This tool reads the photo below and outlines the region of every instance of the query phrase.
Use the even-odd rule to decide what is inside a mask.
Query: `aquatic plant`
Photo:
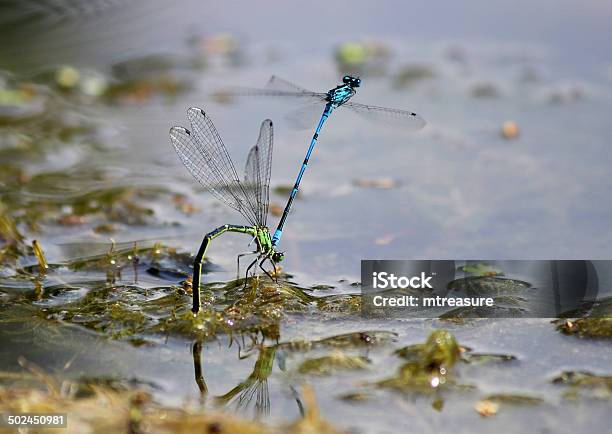
[[[503,275],[503,271],[489,264],[479,262],[459,267],[459,270],[474,276],[498,276]]]
[[[297,372],[301,374],[318,375],[329,375],[341,370],[358,370],[367,368],[369,364],[368,360],[362,356],[355,356],[339,351],[335,351],[328,355],[307,359],[301,363],[297,369]]]
[[[282,342],[277,345],[279,348],[289,352],[302,352],[320,348],[335,348],[339,349],[358,348],[366,348],[383,345],[391,344],[397,340],[398,333],[381,330],[363,330],[365,331],[353,332],[330,336],[325,338],[309,340],[298,340],[287,342]]]
[[[541,397],[523,394],[503,393],[497,393],[488,395],[483,399],[493,402],[500,404],[511,405],[527,405],[531,406],[545,402]]]
[[[61,383],[38,367],[22,358],[20,363],[28,372],[18,378],[26,378],[30,385],[0,386],[0,412],[14,414],[27,412],[50,413],[66,413],[69,422],[63,431],[69,433],[139,433],[143,432],[160,433],[164,432],[187,433],[197,432],[221,434],[304,434],[309,433],[332,434],[343,433],[320,416],[313,390],[305,385],[303,393],[306,408],[304,416],[294,422],[277,424],[273,426],[250,420],[246,420],[228,412],[216,410],[204,410],[188,405],[181,408],[164,406],[156,402],[146,388],[133,386],[128,383],[118,381],[67,380]]]
[[[600,375],[585,371],[564,371],[551,379],[551,383],[558,385],[565,386],[566,390],[564,391],[563,396],[568,399],[582,399],[580,398],[610,400],[612,397],[612,376]]]
[[[396,354],[407,360],[398,370],[394,376],[374,383],[374,386],[381,388],[389,388],[402,391],[432,392],[445,385],[453,383],[452,369],[460,357],[461,350],[454,336],[446,330],[433,330],[424,344],[417,344],[397,350]]]
[[[573,320],[568,319],[557,321],[557,329],[563,333],[569,335],[574,335],[587,338],[612,338],[612,317],[605,317],[601,318],[581,318]]]

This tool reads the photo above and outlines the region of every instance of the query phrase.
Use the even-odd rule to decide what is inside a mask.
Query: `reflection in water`
[[[254,410],[256,415],[268,415],[270,411],[270,402],[268,384],[268,378],[272,372],[276,351],[276,346],[269,347],[261,346],[259,352],[257,360],[250,375],[227,393],[216,398],[218,402],[228,405],[234,404],[238,410],[246,410],[254,399]]]
[[[195,380],[199,388],[201,397],[204,398],[208,393],[208,388],[205,382],[203,375],[201,359],[202,346],[202,342],[199,340],[194,342],[192,349],[193,360],[194,364]]]
[[[277,346],[266,346],[262,343],[257,345],[258,351],[258,356],[252,371],[248,377],[226,393],[215,398],[215,401],[224,405],[235,405],[236,409],[247,411],[252,402],[255,416],[268,415],[270,411],[270,401],[268,385],[268,379],[273,369]],[[204,399],[208,394],[208,387],[205,381],[203,373],[201,357],[202,351],[202,341],[197,339],[192,346],[195,380],[199,390],[201,398]],[[248,358],[253,353],[250,353],[245,356],[239,356],[240,359]]]
[[[332,350],[339,354],[343,351],[359,349],[368,354],[371,348],[391,343],[396,340],[397,333],[382,331],[364,331],[347,333],[309,341],[304,340],[279,342],[279,323],[259,328],[255,332],[245,337],[251,341],[243,356],[244,334],[240,341],[232,339],[230,345],[234,343],[238,344],[238,358],[243,361],[257,352],[257,359],[249,376],[223,395],[214,398],[216,403],[231,406],[246,413],[252,404],[255,416],[267,416],[270,412],[270,399],[268,385],[268,380],[273,370],[275,359],[279,370],[287,372],[287,357],[292,354],[305,353],[315,350]],[[194,342],[191,348],[194,368],[194,376],[202,401],[207,397],[209,390],[204,377],[202,362],[203,341],[199,339]],[[320,360],[327,360],[328,367],[320,372],[326,375],[339,371],[355,368],[341,362],[351,356],[345,355],[338,364],[336,357],[322,357],[307,359],[305,363],[320,364]],[[304,405],[297,386],[291,378],[291,373],[289,373],[288,391],[295,401],[301,415],[305,414]],[[296,373],[300,375],[314,374],[314,371],[298,369]],[[265,345],[266,340],[276,341],[274,345]],[[354,359],[365,360],[366,356],[362,355]]]
[[[241,355],[245,338],[243,334],[241,341],[230,339],[230,345],[236,342],[239,351],[238,356],[240,360],[248,358],[253,354],[253,350],[257,349],[258,355],[251,374],[228,392],[215,398],[216,402],[225,405],[235,405],[236,409],[247,411],[249,406],[254,402],[253,408],[255,416],[268,415],[270,411],[270,401],[268,385],[268,379],[273,369],[276,352],[278,345],[267,346],[263,343],[268,339],[278,342],[279,335],[278,322],[264,327],[260,327],[246,338],[252,340],[245,356]],[[204,378],[201,356],[202,352],[202,339],[197,339],[192,347],[195,380],[203,400],[208,394],[208,387]]]

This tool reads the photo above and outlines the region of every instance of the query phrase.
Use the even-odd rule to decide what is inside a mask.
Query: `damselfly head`
[[[281,262],[284,258],[284,252],[274,252],[272,255],[272,260],[275,262]]]
[[[347,75],[343,77],[343,83],[348,85],[352,88],[360,87],[361,81],[359,77],[355,77],[348,75]]]

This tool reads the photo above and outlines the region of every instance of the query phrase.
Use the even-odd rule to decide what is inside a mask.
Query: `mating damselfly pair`
[[[344,76],[343,83],[325,93],[313,92],[273,76],[265,89],[251,89],[237,88],[228,92],[237,96],[249,95],[292,97],[309,101],[323,106],[323,110],[299,172],[276,230],[271,237],[267,223],[273,142],[273,126],[270,120],[263,121],[257,142],[250,150],[247,159],[244,178],[240,178],[228,152],[211,120],[201,108],[189,108],[187,115],[192,129],[173,127],[170,131],[171,141],[181,160],[200,184],[218,199],[239,212],[252,225],[248,226],[227,224],[219,227],[206,235],[195,258],[192,283],[193,293],[193,313],[200,311],[200,291],[202,263],[210,242],[225,232],[237,232],[249,235],[256,243],[256,250],[249,253],[258,255],[247,268],[246,275],[257,264],[269,277],[274,278],[263,266],[267,260],[276,268],[276,263],[283,259],[284,254],[275,250],[282,236],[285,223],[293,202],[298,192],[301,181],[322,128],[334,109],[343,106],[369,118],[393,119],[395,124],[407,130],[419,130],[426,122],[414,112],[361,104],[349,101],[355,94],[362,81],[358,77]]]

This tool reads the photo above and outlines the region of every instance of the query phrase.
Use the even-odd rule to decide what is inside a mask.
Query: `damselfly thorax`
[[[272,242],[272,238],[268,228],[261,226],[253,226],[254,234],[254,239],[256,243],[258,252],[261,254],[259,255],[267,256],[275,262],[280,262],[283,258],[283,253],[279,252],[276,252]]]
[[[352,97],[356,94],[355,88],[360,86],[361,80],[358,78],[350,76],[346,76],[342,78],[344,84],[340,85],[333,89],[332,89],[327,92],[327,102],[332,104],[333,108],[337,108],[347,102]]]

